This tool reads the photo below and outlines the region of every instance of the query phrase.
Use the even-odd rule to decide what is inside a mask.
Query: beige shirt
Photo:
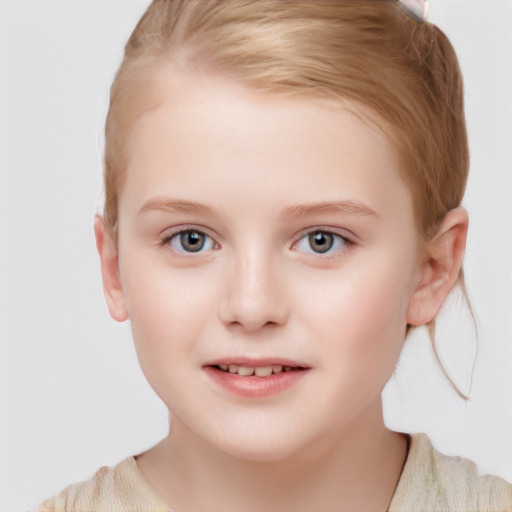
[[[444,456],[435,450],[427,436],[423,434],[412,435],[409,454],[397,487],[389,508],[389,512],[512,512],[512,485],[500,478],[492,476],[479,476],[475,464],[466,459]],[[70,486],[57,496],[43,503],[40,508],[42,512],[166,512],[170,510],[149,486],[140,472],[133,457],[129,457],[113,468],[102,467],[91,480]]]

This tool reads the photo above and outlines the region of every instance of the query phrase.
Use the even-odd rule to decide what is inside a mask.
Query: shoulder
[[[161,512],[169,510],[152,491],[138,470],[134,457],[130,457],[113,467],[101,467],[90,480],[71,485],[62,491],[59,495],[44,502],[39,508],[39,512],[84,512],[94,510],[102,510],[114,512],[141,511]]]
[[[415,511],[430,512],[452,510],[463,512],[489,512],[508,511],[512,510],[512,485],[499,477],[487,475],[483,476],[479,474],[476,465],[469,460],[459,457],[446,456],[437,451],[432,445],[428,437],[424,434],[411,435],[411,444],[408,458],[391,504],[389,512]]]

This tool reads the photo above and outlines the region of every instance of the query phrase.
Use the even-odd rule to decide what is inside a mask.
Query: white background
[[[97,468],[146,449],[166,433],[166,411],[144,381],[135,359],[128,326],[111,321],[104,305],[91,223],[101,191],[101,155],[102,127],[107,108],[108,88],[121,58],[123,45],[148,2],[144,1],[113,0],[55,1],[0,0],[0,511],[27,510],[73,481],[88,478]],[[473,163],[465,203],[470,213],[471,224],[465,265],[468,285],[479,328],[479,344],[470,402],[464,403],[450,389],[435,366],[424,332],[415,333],[408,341],[396,375],[385,392],[387,424],[400,430],[427,432],[440,450],[474,459],[482,471],[496,473],[512,481],[512,216],[511,211],[512,173],[512,0],[431,0],[431,17],[450,37],[459,55],[466,82],[468,123]],[[440,322],[438,344],[444,360],[455,380],[467,391],[475,343],[465,308],[451,305],[451,322]]]

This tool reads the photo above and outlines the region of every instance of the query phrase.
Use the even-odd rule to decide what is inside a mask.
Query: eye
[[[298,250],[303,252],[322,255],[325,254],[335,252],[341,249],[350,242],[345,238],[340,235],[327,231],[319,230],[315,230],[302,237],[296,244],[295,246]]]
[[[170,235],[162,242],[171,246],[174,251],[182,253],[196,253],[203,252],[214,249],[217,246],[213,239],[201,231],[192,229],[187,229]]]

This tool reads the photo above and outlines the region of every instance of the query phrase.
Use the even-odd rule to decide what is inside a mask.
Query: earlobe
[[[123,322],[127,320],[129,316],[127,310],[123,292],[119,269],[117,245],[107,228],[101,216],[96,215],[94,221],[94,229],[96,240],[96,245],[100,259],[102,280],[105,299],[110,314],[113,319],[119,322]]]
[[[468,226],[468,215],[464,208],[458,207],[447,213],[437,233],[427,244],[425,250],[425,256],[422,262],[419,274],[419,278],[411,297],[407,312],[407,324],[417,326],[425,324],[433,320],[456,282],[461,268],[466,242]]]

